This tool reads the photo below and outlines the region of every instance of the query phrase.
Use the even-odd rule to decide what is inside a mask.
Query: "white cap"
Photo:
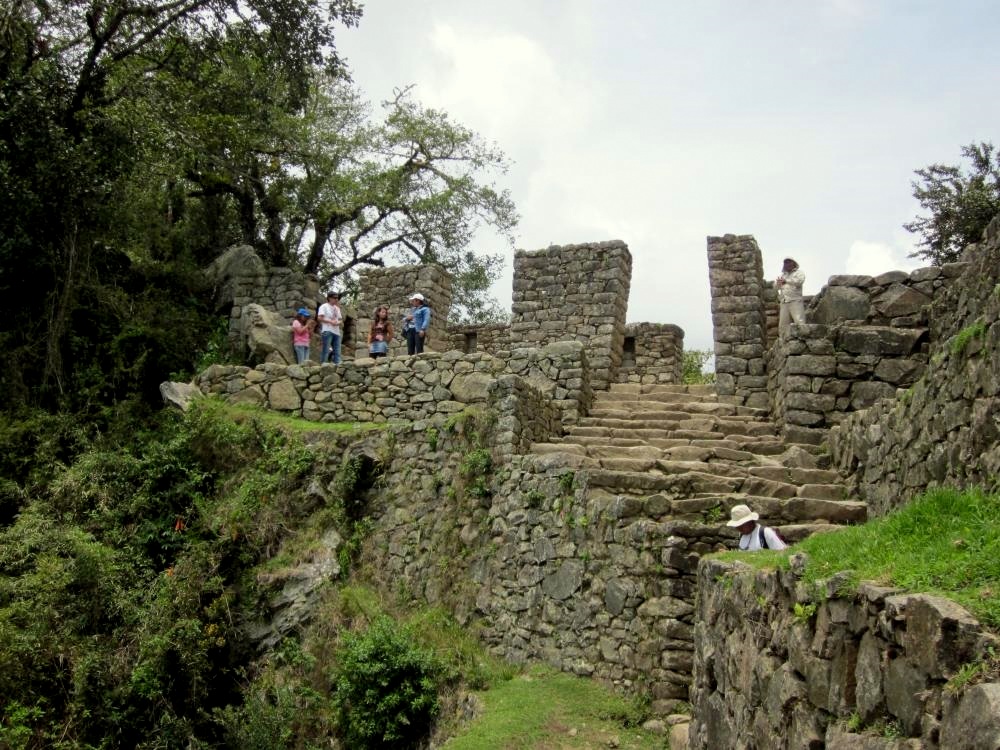
[[[422,294],[417,292],[418,293],[414,293],[408,298],[411,300],[415,299],[420,301],[424,301],[424,298]]]

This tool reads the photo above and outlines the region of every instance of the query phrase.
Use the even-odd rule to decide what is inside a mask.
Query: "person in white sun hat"
[[[779,550],[784,549],[788,546],[774,529],[758,524],[759,514],[752,511],[747,505],[741,504],[733,507],[731,511],[731,519],[727,522],[727,526],[736,529],[741,535],[739,542],[739,549],[745,551],[756,551],[764,549]]]
[[[418,354],[423,352],[431,316],[431,309],[427,306],[424,296],[420,293],[413,293],[409,299],[410,309],[404,316],[403,331],[407,341],[408,355]]]

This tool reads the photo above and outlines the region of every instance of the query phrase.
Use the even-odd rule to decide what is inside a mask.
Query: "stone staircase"
[[[534,454],[563,454],[577,469],[586,471],[590,497],[610,496],[641,504],[642,515],[655,519],[721,524],[727,520],[731,506],[744,502],[760,514],[763,522],[776,527],[789,542],[842,524],[864,522],[868,510],[863,502],[847,499],[837,473],[828,468],[829,459],[818,446],[784,443],[766,411],[720,402],[713,386],[613,384],[609,391],[598,392],[590,414],[568,429],[565,435],[550,442],[533,444]]]

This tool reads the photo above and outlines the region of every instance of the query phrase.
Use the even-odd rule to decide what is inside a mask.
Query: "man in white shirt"
[[[326,363],[331,355],[334,364],[339,364],[341,360],[341,327],[343,316],[339,305],[340,293],[332,291],[327,294],[327,302],[320,306],[317,317],[320,323],[322,347],[321,364]]]
[[[775,282],[780,302],[779,325],[779,336],[784,337],[787,333],[790,323],[805,324],[803,295],[804,273],[800,270],[797,262],[791,258],[786,258],[783,262],[782,273]]]
[[[727,522],[727,526],[734,528],[741,534],[739,549],[745,551],[757,551],[763,549],[781,550],[788,546],[772,528],[757,524],[760,515],[753,511],[746,505],[741,504],[733,507],[731,511],[731,520]]]

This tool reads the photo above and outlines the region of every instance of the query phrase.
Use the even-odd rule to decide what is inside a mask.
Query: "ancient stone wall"
[[[305,307],[315,314],[319,301],[319,286],[316,277],[282,267],[265,268],[251,248],[247,247],[234,247],[229,250],[221,260],[224,266],[214,271],[219,280],[218,301],[221,307],[228,308],[230,317],[228,339],[233,351],[243,351],[245,346],[247,321],[243,320],[248,306],[257,305],[276,314],[280,320],[286,321],[290,325],[297,309]]]
[[[952,691],[947,684],[963,666],[978,660],[987,648],[1000,648],[1000,642],[957,604],[938,597],[910,594],[866,583],[846,596],[838,578],[832,579],[818,599],[799,582],[794,556],[791,572],[757,571],[742,563],[707,559],[698,567],[698,597],[695,622],[694,680],[691,691],[693,717],[688,740],[691,750],[734,748],[868,750],[968,750],[1000,747],[1000,683],[987,683]]]
[[[460,351],[466,353],[482,352],[497,356],[504,356],[502,353],[510,350],[512,346],[510,324],[491,324],[489,325],[465,325],[449,326],[447,349]]]
[[[777,340],[767,354],[769,392],[772,416],[782,429],[784,437],[792,442],[818,444],[826,439],[829,429],[840,422],[848,413],[867,408],[880,399],[894,396],[897,389],[909,387],[921,376],[927,361],[927,329],[844,324],[832,326],[807,324],[791,326],[786,336]]]
[[[834,462],[850,479],[853,491],[868,502],[873,514],[883,515],[931,486],[994,487],[1000,472],[1000,295],[1000,216],[989,225],[984,242],[967,250],[964,273],[941,294],[930,310],[930,330],[934,337],[924,375],[906,392],[893,399],[879,401],[869,409],[846,418],[829,436]]]
[[[383,505],[373,537],[373,566],[412,595],[436,603],[443,601],[462,618],[477,620],[482,638],[499,654],[516,662],[541,661],[576,674],[598,676],[631,691],[650,693],[656,713],[671,712],[687,699],[692,667],[696,568],[701,555],[734,546],[738,535],[719,521],[728,513],[717,493],[691,499],[671,497],[669,493],[631,496],[608,492],[606,471],[582,466],[583,457],[564,454],[522,454],[529,442],[514,435],[539,435],[545,426],[535,426],[538,393],[526,379],[502,375],[491,395],[509,387],[502,397],[490,398],[501,434],[490,442],[493,451],[507,451],[503,461],[495,460],[487,484],[470,493],[471,478],[461,470],[462,460],[431,452],[429,437],[416,433],[402,441],[408,444],[406,466],[389,467],[380,499]],[[857,508],[838,501],[813,499],[795,502],[759,497],[754,505],[791,540],[810,532],[814,518],[857,518]],[[444,432],[434,432],[434,446],[442,451]],[[448,449],[460,453],[474,448],[451,442]]]
[[[807,309],[807,320],[812,323],[825,324],[838,324],[851,321],[856,324],[897,328],[926,328],[928,324],[928,307],[964,269],[964,263],[953,263],[942,266],[917,269],[911,272],[891,271],[875,277],[860,275],[839,275],[830,277],[826,285],[812,300]]]
[[[763,280],[759,247],[751,236],[709,237],[709,263],[716,356],[717,383],[720,395],[732,396],[737,402],[768,409],[789,441],[814,444],[824,441],[829,430],[850,414],[910,386],[921,377],[928,359],[928,345],[932,336],[929,309],[936,300],[943,299],[967,264],[957,263],[905,272],[895,271],[876,276],[833,276],[816,297],[807,298],[806,326],[791,326],[784,339],[777,336],[778,302],[773,282]]]
[[[626,245],[619,241],[551,247],[533,252],[518,251],[515,256],[511,335],[512,343],[535,347],[558,341],[575,340],[585,342],[595,390],[604,390],[615,379],[621,360],[632,265],[631,256]]]
[[[738,236],[729,234],[722,237],[708,237],[709,275],[716,361],[716,380],[719,396],[732,398],[736,403],[757,408],[767,408],[768,403],[765,353],[769,343],[767,337],[767,319],[764,302],[765,287],[760,250],[754,238],[748,235]]]
[[[452,282],[450,274],[441,266],[431,264],[372,268],[367,268],[359,271],[358,332],[354,349],[356,359],[368,358],[368,337],[370,326],[376,307],[383,305],[389,306],[390,319],[395,330],[394,339],[390,342],[389,356],[405,355],[407,351],[406,340],[402,333],[403,316],[410,311],[409,297],[416,292],[425,296],[425,302],[431,309],[431,320],[425,346],[428,351],[444,351],[454,348],[464,352],[464,348],[451,347],[451,337],[446,326],[452,300]]]
[[[549,402],[539,413],[546,414],[550,408],[558,417],[549,434],[559,434],[561,422],[575,422],[589,407],[592,396],[584,346],[577,342],[561,342],[539,349],[516,350],[507,362],[482,353],[467,355],[455,351],[373,360],[367,358],[335,365],[287,365],[266,364],[255,367],[213,365],[194,379],[201,392],[224,397],[228,402],[256,405],[315,421],[336,422],[382,422],[396,420],[418,420],[460,412],[467,404],[483,401],[490,382],[505,373],[523,377]]]
[[[673,384],[682,382],[684,331],[674,324],[635,323],[626,325],[624,337],[622,361],[616,379],[617,383],[664,384]]]
[[[512,455],[490,478],[489,492],[473,494],[458,460],[454,470],[460,479],[453,483],[447,459],[430,452],[426,437],[415,433],[406,452],[406,469],[389,467],[370,553],[374,567],[414,596],[446,605],[463,621],[478,620],[481,636],[496,653],[515,662],[542,661],[567,672],[603,678],[629,691],[649,692],[656,713],[667,713],[686,700],[692,660],[694,573],[699,555],[732,541],[725,527],[703,523],[702,508],[696,503],[661,499],[647,503],[613,496],[588,497],[588,475],[546,456]],[[511,392],[505,400],[519,404],[516,413],[501,411],[500,425],[515,421],[526,424],[534,419],[532,400]],[[444,480],[437,486],[423,478],[436,476]]]

